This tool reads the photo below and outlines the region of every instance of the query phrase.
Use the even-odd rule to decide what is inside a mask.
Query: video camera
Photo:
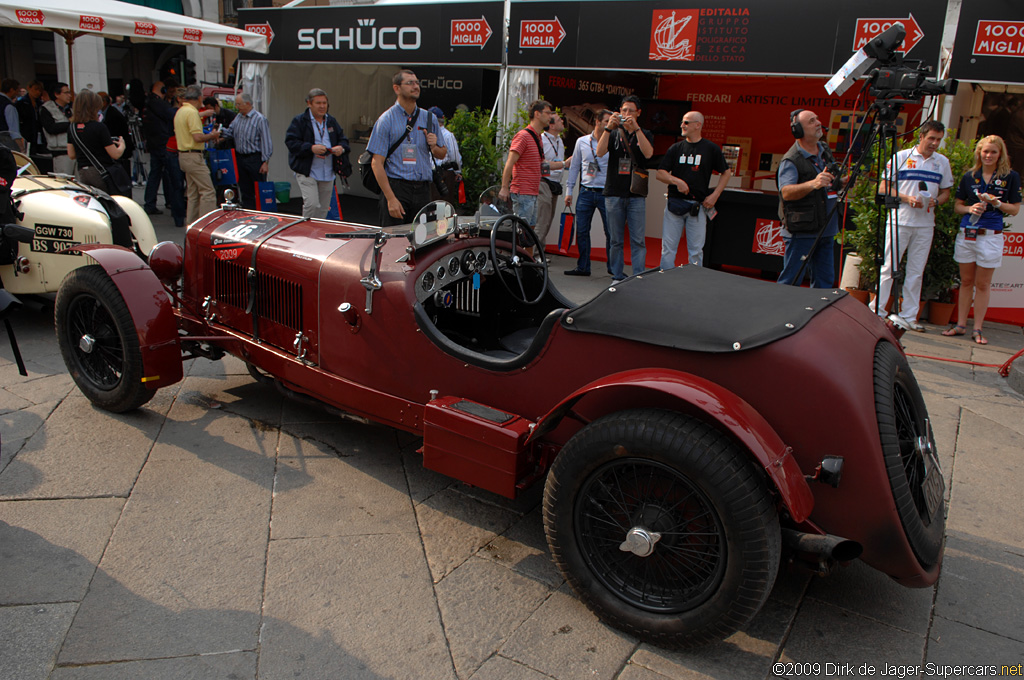
[[[890,103],[918,103],[925,96],[935,96],[945,94],[956,94],[959,83],[953,79],[938,81],[928,77],[931,73],[930,67],[922,67],[920,60],[906,61],[895,51],[903,42],[906,32],[902,23],[897,22],[884,32],[867,43],[862,49],[867,56],[877,60],[879,66],[871,71],[868,79],[869,95]]]

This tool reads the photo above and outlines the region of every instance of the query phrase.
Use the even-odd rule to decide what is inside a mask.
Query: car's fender
[[[692,374],[671,370],[651,368],[626,371],[606,376],[580,388],[561,401],[538,421],[530,438],[534,440],[555,429],[564,416],[578,403],[590,396],[628,388],[652,391],[686,403],[732,436],[754,456],[776,487],[783,503],[794,521],[802,522],[810,515],[814,504],[812,492],[791,451],[767,421],[748,402],[721,386]]]
[[[149,266],[130,250],[122,247],[103,244],[83,244],[73,248],[86,253],[102,267],[117,287],[129,310],[138,335],[144,368],[144,381],[149,389],[154,389],[178,382],[183,376],[183,365],[176,317],[167,292]]]
[[[142,207],[132,199],[121,196],[111,196],[128,215],[131,222],[131,231],[137,242],[140,252],[147,257],[158,241],[151,220]]]

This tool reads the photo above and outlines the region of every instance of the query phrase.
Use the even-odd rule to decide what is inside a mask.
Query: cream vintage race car
[[[17,219],[14,223],[27,229],[4,229],[0,239],[0,280],[3,288],[15,295],[55,293],[68,272],[81,266],[96,263],[91,257],[80,252],[67,250],[72,246],[82,244],[110,244],[127,246],[146,257],[157,242],[153,225],[141,206],[129,198],[118,196],[113,197],[66,176],[40,175],[25,155],[14,153],[22,172],[13,182],[11,199]]]

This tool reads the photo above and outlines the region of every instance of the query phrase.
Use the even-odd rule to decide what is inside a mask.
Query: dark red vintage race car
[[[766,601],[784,555],[809,563],[820,571],[857,557],[907,586],[924,587],[936,581],[942,558],[945,488],[923,397],[893,331],[846,293],[779,286],[692,266],[637,275],[576,306],[561,296],[526,249],[537,245],[532,231],[512,215],[456,219],[450,205],[427,206],[410,226],[386,229],[244,211],[228,205],[190,225],[183,249],[170,241],[157,245],[147,262],[119,246],[78,246],[99,264],[71,271],[56,297],[56,329],[65,363],[81,391],[99,407],[118,412],[140,407],[161,387],[182,379],[184,358],[238,356],[256,377],[295,397],[421,435],[424,466],[509,498],[543,480],[545,529],[553,558],[581,599],[606,622],[656,644],[685,647],[724,637],[748,622]]]

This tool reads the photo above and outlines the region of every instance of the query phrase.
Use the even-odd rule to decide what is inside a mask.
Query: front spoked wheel
[[[55,324],[59,347],[66,366],[80,391],[96,405],[108,411],[121,412],[132,410],[149,401],[156,392],[146,388],[142,381],[144,370],[138,336],[128,308],[116,286],[101,266],[93,265],[76,269],[68,274],[58,292],[55,305]]]

